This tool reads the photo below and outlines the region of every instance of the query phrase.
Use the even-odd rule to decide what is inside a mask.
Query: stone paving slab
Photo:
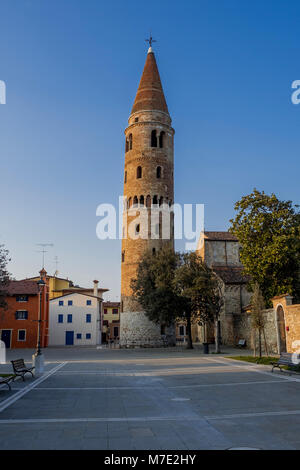
[[[204,356],[197,351],[138,350],[102,350],[74,348],[72,361],[70,349],[46,350],[46,374],[40,382],[28,378],[25,382],[19,381],[14,383],[12,392],[0,390],[0,407],[13,402],[0,413],[0,440],[2,449],[152,449],[174,450],[219,449],[241,446],[269,449],[300,449],[300,407],[298,403],[300,381],[269,373],[270,369],[238,363],[220,356]],[[13,401],[21,391],[27,392],[17,400]],[[51,375],[46,376],[57,367],[61,367]]]

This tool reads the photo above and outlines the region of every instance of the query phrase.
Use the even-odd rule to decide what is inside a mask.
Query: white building
[[[78,346],[82,345],[86,346],[89,345],[94,346],[101,343],[102,303],[103,299],[98,295],[93,294],[78,292],[69,293],[50,300],[49,317],[49,346],[56,346],[71,345]]]

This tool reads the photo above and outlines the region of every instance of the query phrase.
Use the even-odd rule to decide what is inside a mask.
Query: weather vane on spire
[[[152,47],[152,43],[154,42],[158,42],[152,38],[151,32],[150,31],[150,35],[149,39],[144,40],[149,43],[150,48]]]

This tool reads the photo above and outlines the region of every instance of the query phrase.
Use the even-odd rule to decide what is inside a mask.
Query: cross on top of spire
[[[151,34],[150,32],[150,36],[149,39],[144,40],[149,43],[149,47],[152,48],[152,44],[153,42],[157,42],[158,41],[154,40]]]

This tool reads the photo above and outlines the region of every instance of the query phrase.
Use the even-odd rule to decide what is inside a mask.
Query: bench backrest
[[[26,367],[24,361],[24,359],[18,359],[16,360],[12,360],[11,362],[13,366],[14,370],[22,369]]]

